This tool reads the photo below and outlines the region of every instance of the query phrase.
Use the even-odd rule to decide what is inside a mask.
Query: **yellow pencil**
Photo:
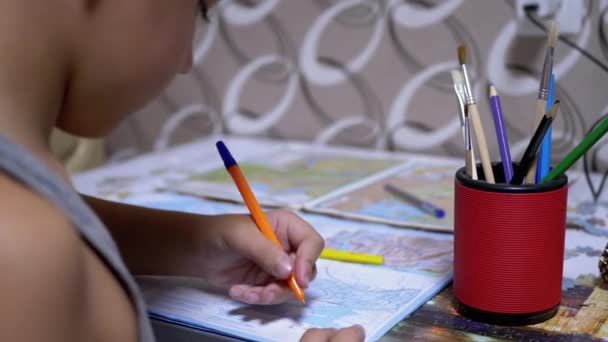
[[[320,258],[341,261],[366,264],[381,265],[385,262],[383,256],[368,254],[359,253],[329,249],[324,249],[321,253]]]

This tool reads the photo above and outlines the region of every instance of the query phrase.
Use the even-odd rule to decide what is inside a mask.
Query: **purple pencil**
[[[504,172],[505,183],[509,183],[514,174],[508,141],[500,100],[495,88],[492,84],[490,87],[490,103],[493,116],[496,133]]]

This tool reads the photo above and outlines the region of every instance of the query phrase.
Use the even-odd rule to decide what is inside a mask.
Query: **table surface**
[[[608,340],[608,291],[592,284],[577,284],[563,291],[562,301],[557,314],[547,321],[539,324],[519,327],[498,326],[476,322],[459,315],[456,311],[451,287],[447,288],[426,304],[417,310],[409,317],[399,323],[381,340],[385,342],[424,340],[464,341],[479,340],[487,341],[502,340],[563,341],[589,341]]]
[[[530,340],[539,341],[574,340],[578,341],[608,340],[608,290],[599,285],[597,265],[601,252],[595,242],[595,247],[590,248],[584,244],[566,252],[566,261],[570,262],[568,269],[574,268],[572,262],[586,263],[580,272],[570,272],[568,278],[565,270],[562,301],[557,314],[552,319],[540,324],[518,327],[508,327],[491,325],[472,321],[461,316],[456,311],[451,285],[394,327],[381,340],[385,342],[419,340],[438,340],[461,341],[481,340],[485,341],[504,340]],[[179,327],[154,320],[155,330],[160,341],[181,341],[208,340],[212,337],[219,342],[231,339],[195,331],[189,328]],[[141,172],[137,170],[142,168],[144,164],[141,160],[103,170],[97,170],[91,173],[75,177],[75,183],[80,190],[89,193],[93,191],[95,181],[116,173]],[[595,235],[591,232],[569,228],[569,232],[584,234],[584,239],[591,239],[605,243],[608,239],[605,234]],[[185,150],[198,147],[193,145]],[[595,261],[595,266],[589,264]]]

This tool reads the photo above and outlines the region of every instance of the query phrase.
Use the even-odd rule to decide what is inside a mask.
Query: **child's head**
[[[159,94],[171,79],[178,73],[189,71],[192,61],[192,43],[196,20],[200,20],[200,6],[207,8],[214,4],[215,0],[12,0],[9,5],[0,5],[0,11],[9,10],[24,22],[27,18],[28,23],[18,22],[12,29],[12,43],[0,45],[32,45],[21,48],[23,57],[31,61],[22,64],[40,64],[41,70],[33,70],[25,66],[20,67],[28,71],[32,84],[50,81],[46,75],[62,75],[63,99],[57,125],[69,132],[85,136],[98,136],[106,134],[126,115],[134,111]],[[8,35],[0,29],[1,40]],[[29,6],[30,17],[25,16]],[[24,27],[27,32],[20,37]],[[41,44],[47,48],[36,48]]]

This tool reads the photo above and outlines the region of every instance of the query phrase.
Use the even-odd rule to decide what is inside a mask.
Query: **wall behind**
[[[176,126],[171,143],[179,143],[216,132],[314,141],[325,143],[462,156],[462,143],[457,108],[449,71],[457,66],[457,45],[462,42],[467,43],[469,69],[472,73],[477,98],[493,158],[499,160],[487,98],[488,84],[494,84],[502,98],[512,152],[518,159],[529,139],[540,70],[547,38],[518,36],[513,1],[455,0],[436,1],[366,0],[223,0],[208,22],[200,26],[195,54],[196,68],[188,75],[178,77],[160,98],[124,122],[108,140],[109,152],[124,156],[167,145],[170,131]],[[605,95],[608,74],[563,43],[557,43],[555,69],[558,85],[556,93],[562,105],[554,130],[554,161],[563,156],[601,114],[608,111],[608,99]],[[584,1],[587,11],[580,34],[570,38],[606,63],[608,49],[599,32],[608,24],[604,19],[607,1]]]

